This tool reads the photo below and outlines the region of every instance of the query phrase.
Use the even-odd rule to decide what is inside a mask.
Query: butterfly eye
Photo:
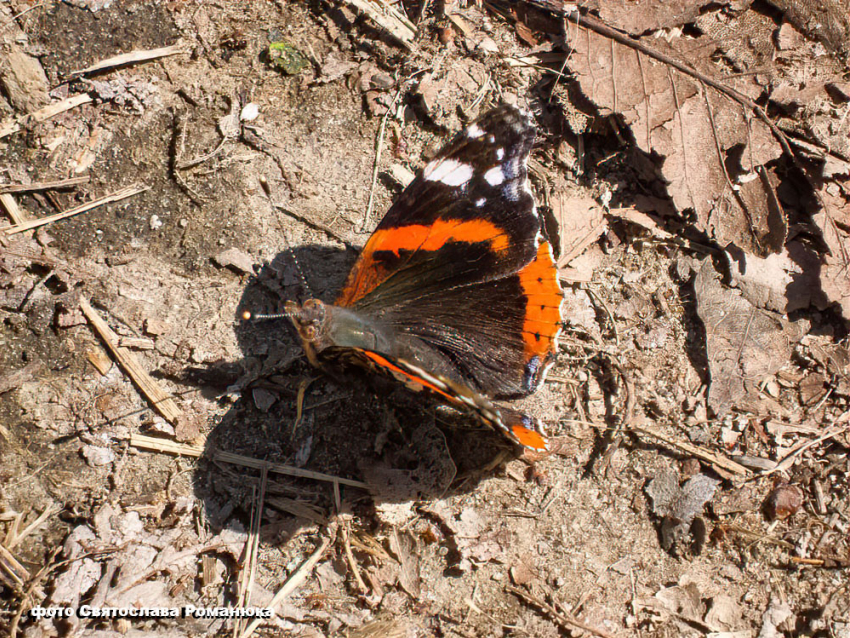
[[[308,341],[312,341],[315,340],[318,334],[318,330],[316,326],[312,325],[308,325],[302,327],[300,331],[302,338]]]

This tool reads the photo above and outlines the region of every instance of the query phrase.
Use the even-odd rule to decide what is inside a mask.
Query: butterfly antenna
[[[241,316],[244,321],[256,321],[273,320],[292,317],[292,313],[287,312],[274,314],[255,314],[248,310],[243,311]]]

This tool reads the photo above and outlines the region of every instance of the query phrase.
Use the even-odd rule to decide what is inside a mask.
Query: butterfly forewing
[[[479,278],[483,272],[491,279],[514,272],[534,258],[540,225],[527,184],[527,159],[535,134],[534,128],[526,115],[515,108],[504,106],[493,110],[456,136],[423,170],[405,190],[384,217],[365,246],[336,302],[337,306],[352,306],[370,294],[380,295],[378,288],[383,282],[410,269],[421,270],[427,261],[434,278],[450,277],[453,284],[461,284]],[[462,263],[445,263],[450,256],[443,250],[455,243],[468,247],[479,246],[478,252]]]

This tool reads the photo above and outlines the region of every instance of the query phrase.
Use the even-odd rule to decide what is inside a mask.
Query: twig
[[[330,546],[336,535],[334,529],[322,542],[309,558],[292,574],[274,596],[266,607],[273,608],[281,602],[299,586],[300,586]],[[240,638],[249,638],[259,626],[263,620],[255,618],[242,634]]]
[[[242,608],[250,601],[250,594],[253,588],[256,573],[262,513],[265,502],[265,494],[268,482],[268,468],[263,468],[261,475],[259,495],[253,503],[255,509],[252,515],[245,553],[246,555],[244,563],[240,589],[238,598],[237,607]],[[245,625],[244,619],[237,619],[233,628],[233,637],[237,638],[243,630]]]
[[[7,21],[4,24],[0,25],[0,32],[1,34],[4,30],[18,19],[28,13],[44,5],[46,1],[42,1],[28,8],[21,11],[17,14],[13,16]]]
[[[136,51],[112,57],[101,61],[91,66],[81,70],[74,71],[69,75],[73,78],[101,71],[110,68],[129,65],[188,52],[188,50],[181,43],[150,50]]]
[[[774,467],[761,473],[758,477],[764,477],[779,471],[783,471],[789,468],[797,457],[810,448],[834,437],[844,432],[850,431],[850,424],[832,428],[816,439],[800,442]]]
[[[357,586],[358,592],[364,594],[368,594],[368,589],[361,577],[359,568],[352,552],[350,538],[350,521],[347,516],[343,521],[341,529],[346,558]]]
[[[131,186],[115,192],[111,194],[63,212],[8,227],[4,229],[6,235],[11,235],[30,230],[64,219],[80,214],[101,206],[123,200],[149,190],[149,187]]]
[[[343,237],[338,233],[326,225],[308,218],[300,214],[290,210],[281,205],[271,202],[274,209],[287,215],[303,223],[308,226],[325,233],[329,236],[350,249],[355,249],[354,245]]]
[[[373,166],[372,177],[366,211],[358,232],[365,232],[371,217],[374,201],[374,194],[378,176],[380,160],[384,144],[385,130],[388,119],[395,114],[395,106],[402,92],[402,84],[397,90],[388,108],[381,121],[377,138],[376,151]]]
[[[26,192],[46,190],[56,190],[68,188],[81,184],[87,183],[91,180],[89,175],[82,176],[47,182],[36,182],[29,184],[4,184],[0,185],[0,193],[9,193]]]
[[[617,325],[612,312],[600,295],[594,292],[591,287],[587,287],[586,292],[602,306],[611,325],[615,338],[615,342],[618,347],[620,344],[620,340]]]
[[[136,385],[153,405],[157,412],[174,426],[184,414],[176,403],[144,369],[139,362],[134,353],[118,345],[119,338],[91,306],[86,299],[80,297],[80,307],[86,317],[100,336],[119,364],[127,373]]]
[[[7,538],[5,544],[8,550],[13,549],[30,534],[41,526],[49,517],[54,515],[61,511],[62,507],[52,506],[48,506],[37,518],[37,519],[20,532],[15,534],[14,538]]]
[[[622,432],[629,429],[632,425],[634,416],[634,409],[636,402],[636,395],[633,382],[621,364],[615,360],[612,360],[612,364],[619,374],[622,379],[624,388],[626,392],[624,415],[610,437],[610,444],[603,454],[599,468],[599,475],[605,475],[612,459],[622,443]]]
[[[10,194],[6,193],[2,193],[0,196],[0,205],[6,210],[14,225],[18,225],[26,223],[29,218],[19,207],[14,197]]]
[[[84,93],[71,96],[57,103],[48,105],[32,113],[21,116],[13,120],[0,124],[0,138],[10,135],[21,130],[24,123],[30,118],[38,122],[44,121],[73,108],[94,101],[90,95]]]
[[[686,452],[715,466],[715,467],[740,476],[746,476],[750,473],[747,468],[731,460],[708,451],[686,442],[682,441],[678,441],[654,429],[643,426],[638,426],[634,425],[629,429],[634,432],[647,435]]]
[[[3,544],[0,544],[0,578],[9,585],[12,590],[20,588],[23,584],[29,580],[30,576],[29,572]],[[3,578],[3,574],[8,574],[8,577]]]
[[[215,460],[258,469],[267,467],[269,472],[333,483],[337,482],[343,485],[369,490],[369,486],[363,482],[299,468],[293,466],[277,463],[271,463],[250,457],[222,451],[216,451],[213,456]],[[141,435],[131,435],[129,444],[139,448],[197,458],[204,453],[204,447],[181,444],[172,441]]]
[[[407,49],[411,49],[416,33],[416,27],[394,7],[382,2],[379,4],[370,0],[343,0],[348,4],[366,15],[375,23],[395,38]]]
[[[602,638],[615,638],[614,635],[608,632],[591,626],[569,614],[559,611],[547,603],[518,588],[509,585],[505,588],[510,592],[516,595],[525,602],[538,608],[548,615],[565,629],[569,630],[570,627],[578,628],[591,633]]]

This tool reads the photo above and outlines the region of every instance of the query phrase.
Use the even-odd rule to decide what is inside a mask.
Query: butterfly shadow
[[[207,519],[214,529],[247,525],[262,473],[256,467],[265,463],[269,470],[265,491],[266,532],[287,537],[302,527],[327,520],[338,507],[367,516],[401,504],[404,508],[453,493],[473,491],[478,483],[519,454],[494,433],[476,428],[470,418],[441,408],[385,379],[356,370],[324,372],[310,366],[288,318],[241,322],[237,316],[234,327],[243,358],[237,362],[223,362],[206,369],[189,371],[194,383],[209,392],[209,385],[217,385],[219,400],[231,402],[226,413],[218,419],[207,439],[200,470],[196,473],[195,492],[204,504]],[[331,303],[357,255],[352,251],[310,244],[281,254],[260,269],[245,288],[237,314],[249,309],[253,314],[281,312],[284,301],[314,297]],[[299,478],[275,472],[278,465],[325,475]],[[242,462],[222,461],[222,452],[239,455],[260,462],[251,467]],[[358,486],[337,482],[342,499],[336,500],[334,482],[329,476],[354,481]]]

